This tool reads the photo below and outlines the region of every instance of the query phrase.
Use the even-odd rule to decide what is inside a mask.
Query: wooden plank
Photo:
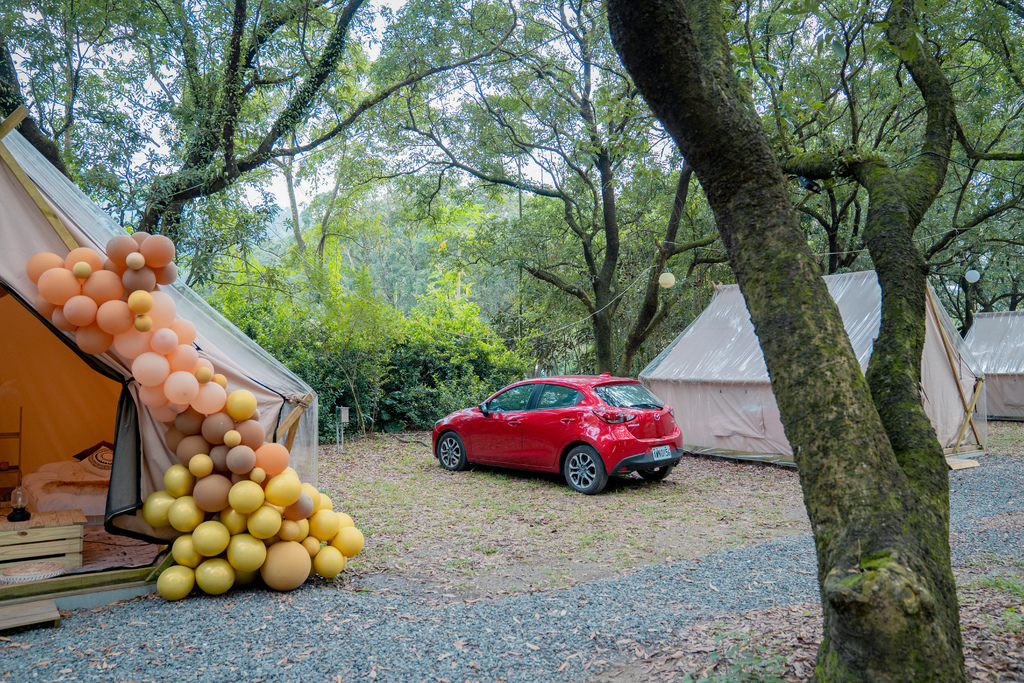
[[[287,434],[297,422],[314,397],[313,391],[306,394],[284,420],[278,426],[276,431],[280,438],[280,434]],[[293,432],[288,440],[288,448],[295,437]]]
[[[74,238],[41,193],[36,185],[23,170],[10,152],[0,140],[0,158],[10,169],[45,218],[70,251],[79,246]]]
[[[941,318],[938,313],[937,306],[929,285],[926,289],[926,297],[936,321],[939,335],[942,340],[947,357],[959,394],[962,406],[965,410],[970,425],[975,436],[976,442],[981,446],[981,440],[978,429],[973,419],[972,409],[968,407],[969,403],[966,397],[956,364],[955,353],[948,338],[941,324]],[[959,444],[954,444],[954,450],[959,449]]]
[[[137,568],[115,570],[85,574],[66,575],[40,581],[0,586],[0,606],[4,606],[10,601],[21,601],[32,596],[58,596],[62,594],[74,594],[105,589],[111,586],[127,585],[139,582],[145,582],[154,569],[154,565]],[[166,558],[158,556],[160,562]]]
[[[947,457],[946,461],[951,470],[957,470],[981,466],[979,462],[975,460],[969,459],[951,458]]]
[[[28,110],[24,105],[20,105],[10,116],[0,122],[0,139],[6,136],[10,131],[14,129],[20,124],[22,120],[28,116]]]
[[[59,626],[61,621],[60,613],[53,598],[14,606],[0,607],[0,631],[10,629],[32,625],[47,623],[55,627]]]
[[[49,526],[32,529],[0,531],[0,558],[3,558],[3,550],[6,546],[68,539],[73,538],[82,539],[82,527],[77,525],[65,525],[63,526]]]
[[[9,566],[15,563],[23,563],[30,560],[59,559],[67,558],[72,563],[64,562],[67,568],[81,567],[82,539],[64,539],[53,541],[5,546],[0,546],[0,568]]]

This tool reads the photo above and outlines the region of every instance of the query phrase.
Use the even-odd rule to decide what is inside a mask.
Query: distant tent
[[[87,246],[103,252],[109,238],[125,232],[15,131],[0,131],[0,322],[0,432],[17,433],[19,438],[0,441],[0,463],[6,462],[13,473],[20,464],[19,478],[48,463],[62,462],[102,441],[113,443],[113,462],[102,522],[110,530],[152,540],[178,535],[172,528],[153,529],[137,514],[146,495],[163,488],[163,472],[178,460],[164,442],[165,429],[139,400],[138,387],[129,370],[130,364],[113,350],[97,356],[79,351],[73,333],[61,332],[36,313],[32,303],[38,291],[24,270],[30,257],[44,251],[65,255],[75,246]],[[311,388],[183,285],[162,288],[176,301],[178,315],[192,322],[198,330],[195,346],[228,380],[229,389],[247,389],[256,395],[268,441],[285,441],[291,450],[291,464],[304,482],[317,483],[317,401]]]
[[[985,376],[986,398],[988,418],[996,419],[1024,420],[1024,311],[978,313],[966,339],[966,344],[980,364]]]
[[[738,285],[718,286],[710,304],[640,375],[640,381],[675,409],[675,417],[683,433],[684,448],[690,452],[781,463],[793,463],[792,450],[785,435],[760,346]],[[948,315],[929,290],[926,338],[922,367],[923,403],[947,455],[983,451],[988,437],[980,368],[954,329]],[[824,276],[828,289],[837,304],[862,370],[866,369],[881,322],[881,293],[874,271]]]

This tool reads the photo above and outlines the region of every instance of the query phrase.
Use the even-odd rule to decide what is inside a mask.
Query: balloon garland
[[[170,527],[180,533],[170,551],[176,564],[159,574],[157,590],[166,600],[182,600],[196,587],[213,596],[261,578],[268,587],[281,591],[293,590],[314,574],[334,579],[363,547],[364,537],[349,515],[334,511],[331,499],[301,479],[289,465],[290,451],[281,444],[266,441],[255,396],[245,389],[228,391],[227,380],[207,358],[200,358],[195,346],[196,328],[191,322],[177,317],[174,299],[159,289],[176,281],[175,244],[165,236],[140,232],[114,237],[107,243],[105,256],[90,248],[75,248],[65,258],[47,251],[30,257],[25,272],[39,290],[33,307],[61,330],[74,333],[77,346],[85,353],[103,354],[112,347],[127,360],[139,390],[139,398],[156,420],[166,425],[165,443],[178,461],[164,472],[164,488],[148,496],[142,508],[143,519],[155,528]]]

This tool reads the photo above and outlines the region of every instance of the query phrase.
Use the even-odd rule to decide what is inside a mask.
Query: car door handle
[[[514,419],[508,421],[508,425],[514,427],[518,426],[522,423],[520,422],[522,421]]]
[[[576,418],[566,417],[560,419],[560,422],[564,424],[571,424],[576,422]]]

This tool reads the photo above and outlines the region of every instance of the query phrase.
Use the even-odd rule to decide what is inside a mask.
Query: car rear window
[[[558,385],[545,385],[538,402],[537,409],[549,409],[566,408],[574,406],[582,400],[583,394],[577,390],[570,387]]]
[[[595,392],[608,406],[617,408],[662,409],[664,405],[661,401],[643,386],[639,384],[613,384],[595,387]]]

